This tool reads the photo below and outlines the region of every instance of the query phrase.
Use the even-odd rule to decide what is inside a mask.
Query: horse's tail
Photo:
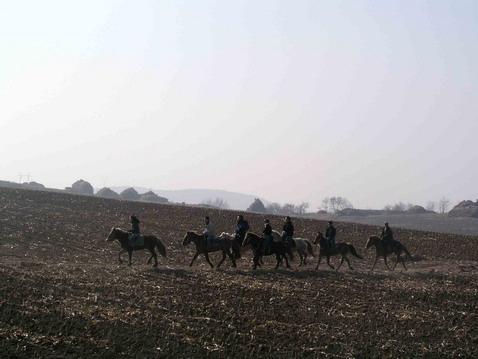
[[[241,249],[239,244],[237,240],[235,239],[233,239],[231,240],[232,244],[232,249],[233,255],[235,259],[240,259],[241,257]]]
[[[360,259],[363,259],[363,257],[357,253],[353,245],[349,244],[350,251],[352,255]]]
[[[166,257],[166,249],[162,242],[157,238],[155,238],[155,245],[159,252],[163,257]]]
[[[312,257],[315,257],[314,250],[313,252],[313,247],[309,240],[305,240],[307,246],[307,250]]]

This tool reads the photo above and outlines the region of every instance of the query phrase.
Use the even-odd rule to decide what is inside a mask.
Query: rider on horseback
[[[387,251],[388,252],[391,250],[394,242],[393,236],[393,232],[389,226],[388,222],[384,222],[384,228],[383,228],[380,236],[384,244],[385,248]]]
[[[286,216],[284,220],[283,230],[282,235],[282,240],[284,241],[291,242],[293,237],[294,231],[294,227],[289,216]]]
[[[271,245],[273,240],[272,233],[272,227],[270,226],[270,222],[267,218],[264,221],[263,239],[258,249],[264,253],[268,253],[270,250]]]
[[[235,232],[235,238],[241,241],[241,244],[246,234],[249,229],[249,225],[242,215],[238,215],[237,218],[237,222]]]
[[[328,249],[331,250],[335,245],[336,230],[334,226],[332,221],[328,221],[328,227],[327,227],[325,235],[327,242]]]
[[[208,248],[212,243],[213,239],[215,238],[214,227],[212,223],[210,221],[209,216],[206,216],[205,219],[205,228],[203,232],[205,243]]]
[[[140,235],[140,230],[139,225],[140,221],[139,220],[135,215],[131,215],[130,218],[130,222],[132,227],[129,231],[128,229],[129,234],[128,239],[134,243],[136,240]]]

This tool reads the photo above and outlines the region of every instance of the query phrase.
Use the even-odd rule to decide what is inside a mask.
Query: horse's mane
[[[371,235],[370,234],[369,239],[377,239],[381,240],[381,238],[379,236],[375,235]]]

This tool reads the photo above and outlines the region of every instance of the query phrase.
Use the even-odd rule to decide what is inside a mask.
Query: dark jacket
[[[132,227],[132,228],[129,232],[133,234],[133,233],[135,234],[139,234],[140,232],[139,223],[134,221],[134,222],[131,223]]]
[[[382,231],[381,236],[383,240],[390,241],[388,240],[393,240],[393,232],[390,227],[386,226],[382,229]]]
[[[264,229],[263,231],[263,235],[269,237],[273,236],[272,235],[272,226],[271,228],[270,224],[267,224]]]
[[[286,237],[293,237],[294,231],[294,227],[291,221],[286,221],[283,226],[283,230],[285,238]]]
[[[236,225],[236,232],[235,230],[236,236],[237,236],[242,239],[244,239],[245,236],[250,227],[249,226],[248,222],[245,220],[240,220],[242,221],[238,221]]]
[[[327,239],[331,238],[335,238],[336,236],[336,230],[334,226],[329,226],[331,227],[327,227],[325,236]]]

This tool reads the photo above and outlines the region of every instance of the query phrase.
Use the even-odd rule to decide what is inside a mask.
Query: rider
[[[270,250],[271,244],[273,240],[272,233],[272,227],[271,227],[269,219],[265,219],[264,222],[263,237],[262,235],[263,240],[262,240],[260,245],[259,250],[263,250],[263,253],[268,253]]]
[[[210,220],[209,216],[206,216],[205,219],[205,228],[203,232],[204,237],[206,245],[207,246],[209,246],[215,237],[214,227]]]
[[[284,220],[283,230],[282,235],[282,240],[285,241],[291,241],[293,237],[294,231],[294,227],[289,216],[286,216]]]
[[[140,230],[139,225],[140,221],[139,220],[135,215],[131,215],[130,218],[130,222],[132,227],[129,231],[128,229],[129,234],[128,239],[134,242],[140,235]]]
[[[388,222],[384,222],[384,226],[383,228],[380,236],[382,240],[387,251],[387,252],[390,251],[392,245],[394,241],[393,236],[393,232],[389,226]]]
[[[327,227],[325,235],[329,249],[333,248],[333,247],[335,244],[336,230],[334,226],[332,221],[328,221],[328,227]]]
[[[238,215],[237,218],[237,222],[235,232],[235,236],[237,240],[243,241],[246,234],[250,227],[249,226],[248,222],[244,219],[243,215]]]

